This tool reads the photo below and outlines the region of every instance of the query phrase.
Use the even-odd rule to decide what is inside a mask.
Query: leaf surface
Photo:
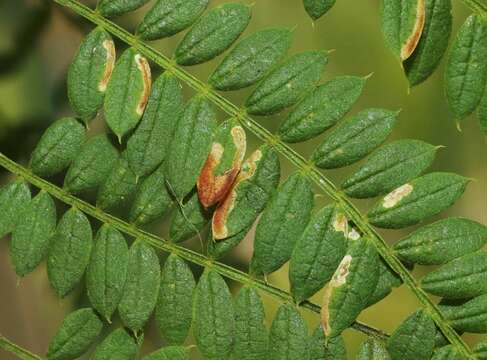
[[[109,360],[113,359],[122,360],[131,360],[135,359],[138,351],[138,346],[132,337],[122,328],[118,328],[112,332],[97,346],[91,360]]]
[[[342,337],[338,336],[330,339],[326,339],[323,330],[320,325],[318,325],[312,335],[310,339],[310,360],[347,360],[347,355],[344,341]]]
[[[0,218],[0,238],[13,231],[22,211],[28,206],[31,199],[31,195],[29,187],[27,183],[21,180],[17,180],[0,188],[0,212],[2,215]]]
[[[389,354],[383,344],[372,338],[370,338],[362,344],[357,355],[356,360],[390,360],[391,358]]]
[[[114,17],[122,15],[126,13],[131,12],[141,7],[150,0],[99,0],[98,7],[97,7],[101,14],[105,17]]]
[[[317,20],[318,19],[327,13],[334,5],[336,1],[337,0],[303,0],[303,2],[305,9],[308,14],[313,20]]]

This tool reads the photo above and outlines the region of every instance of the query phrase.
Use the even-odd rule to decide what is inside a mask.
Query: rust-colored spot
[[[215,176],[215,172],[221,161],[223,155],[224,149],[222,145],[218,143],[214,143],[207,159],[204,165],[197,182],[197,186],[199,198],[202,204],[207,208],[216,204],[222,201],[230,190],[240,170],[246,149],[246,141],[245,132],[242,127],[236,126],[231,129],[232,138],[235,148],[235,153],[230,168],[221,175]]]
[[[252,177],[255,173],[258,163],[262,157],[262,153],[260,150],[256,150],[244,163],[242,166],[242,170],[235,181],[230,191],[214,212],[212,220],[212,224],[213,238],[216,240],[222,240],[228,237],[228,229],[226,225],[228,217],[234,208],[237,197],[237,188],[240,183]]]
[[[151,89],[151,70],[148,61],[144,57],[139,54],[135,54],[135,61],[137,66],[142,75],[143,84],[143,88],[136,110],[137,114],[142,115],[144,111],[148,101],[150,95]]]
[[[410,57],[416,48],[418,44],[422,34],[425,22],[425,0],[417,0],[415,23],[413,30],[409,37],[406,41],[402,46],[400,56],[402,61],[404,61]]]
[[[116,55],[114,43],[112,40],[104,40],[103,45],[106,51],[106,60],[105,69],[102,78],[99,83],[98,88],[99,92],[105,92],[107,88],[110,79],[115,65]]]
[[[333,276],[331,280],[327,285],[325,289],[323,303],[321,311],[321,322],[322,328],[326,337],[330,335],[332,330],[329,318],[329,308],[331,297],[335,288],[339,287],[345,284],[348,276],[350,267],[352,260],[352,256],[346,255],[342,260]]]
[[[409,195],[413,190],[413,186],[409,184],[405,184],[394,190],[390,193],[384,197],[383,203],[383,207],[386,208],[391,208],[395,206],[400,201],[405,197]]]

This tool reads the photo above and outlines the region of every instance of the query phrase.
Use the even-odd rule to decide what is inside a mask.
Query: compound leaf
[[[118,328],[109,334],[97,347],[91,359],[94,360],[109,360],[113,359],[122,360],[131,360],[135,359],[138,351],[138,346],[132,337],[128,334],[126,330],[122,328]]]
[[[264,208],[279,183],[280,175],[280,162],[277,154],[270,146],[264,145],[255,151],[251,155],[243,164],[240,172],[230,192],[222,203],[216,208],[212,221],[212,226],[213,238],[216,240],[223,240],[240,234],[251,226],[259,214]]]
[[[401,240],[394,246],[394,250],[401,259],[410,262],[425,265],[434,265],[443,264],[449,261],[480,249],[487,243],[487,228],[481,224],[474,221],[462,218],[447,218],[425,226],[417,230]]]
[[[346,229],[343,223],[344,215],[334,206],[327,206],[314,214],[311,218],[303,233],[294,247],[289,267],[289,278],[291,286],[291,291],[295,299],[298,303],[312,296],[317,292],[330,280],[341,261],[345,255],[347,246],[346,242],[345,233]]]
[[[33,172],[37,175],[43,177],[47,177],[52,176],[64,170],[68,167],[79,152],[85,140],[85,136],[86,132],[84,127],[75,118],[63,118],[53,123],[44,133],[33,152],[30,164]]]
[[[437,172],[425,175],[399,187],[391,192],[378,202],[368,215],[370,221],[373,225],[384,228],[400,228],[415,224],[426,218],[437,214],[453,204],[461,195],[464,191],[469,180],[453,173],[445,173]]]
[[[219,55],[229,48],[237,39],[246,28],[251,18],[251,12],[249,6],[239,3],[228,3],[216,7],[198,20],[186,35],[178,46],[175,53],[175,59],[178,64],[187,66],[199,64],[212,59]]]
[[[97,28],[86,36],[82,43],[69,68],[67,80],[67,84],[68,96],[71,106],[75,112],[83,121],[88,122],[95,118],[100,108],[102,107],[106,90],[115,65],[116,55],[114,42],[108,32],[101,28]]]
[[[47,268],[49,280],[52,286],[60,297],[64,297],[80,282],[89,263],[93,243],[92,234],[92,230],[88,219],[85,214],[75,208],[72,208],[64,214],[59,223],[51,242],[47,262]]]
[[[446,95],[450,109],[457,120],[461,120],[473,112],[476,108],[480,101],[485,89],[487,78],[487,63],[485,60],[487,57],[487,22],[483,20],[475,15],[470,15],[460,29],[449,53],[445,76],[445,87]]]
[[[385,141],[391,132],[395,124],[397,118],[398,112],[380,109],[367,109],[348,119],[332,132],[318,148],[314,152],[311,159],[318,167],[327,169],[343,167],[351,164],[363,158]]]
[[[127,268],[127,277],[122,297],[118,307],[119,314],[125,326],[136,332],[141,330],[149,318],[155,308],[158,296],[160,284],[160,273],[161,271],[158,257],[153,248],[141,241],[137,241],[130,247]]]
[[[164,73],[154,82],[145,112],[138,127],[128,141],[126,152],[130,167],[139,178],[149,174],[160,165],[166,156],[178,121],[183,108],[183,103],[182,86],[176,78],[168,73]]]
[[[16,225],[12,232],[11,253],[12,263],[17,275],[22,277],[33,271],[44,259],[48,252],[50,244],[50,240],[56,228],[56,209],[54,201],[48,193],[41,191],[38,195],[25,205],[25,208],[17,213]],[[17,189],[16,191],[28,191],[21,196],[28,195],[30,198],[30,193],[28,189]],[[18,183],[22,188],[26,184]]]
[[[147,60],[133,49],[129,47],[121,56],[117,62],[115,68],[108,84],[104,104],[104,113],[107,124],[116,135],[120,139],[128,132],[136,127],[140,120],[144,112],[151,90],[151,71]]]
[[[105,318],[109,320],[115,311],[119,303],[123,293],[126,277],[128,257],[128,247],[124,236],[117,230],[105,224],[98,230],[90,261],[87,270],[86,280],[87,294],[93,307]]]
[[[105,180],[113,167],[117,163],[119,156],[118,152],[109,140],[106,135],[98,135],[86,142],[77,155],[69,168],[64,181],[64,186],[67,191],[75,194],[98,188]]]
[[[267,330],[265,326],[265,312],[263,303],[257,291],[253,288],[246,286],[241,288],[235,303],[235,347],[234,356],[236,360],[265,360],[267,356],[268,337]]]
[[[451,0],[425,0],[425,14],[426,14],[424,27],[422,35],[416,48],[409,59],[404,62],[404,69],[411,86],[418,85],[427,79],[435,70],[438,66],[447,48],[452,29]]]
[[[210,270],[205,270],[198,283],[195,293],[193,306],[194,316],[193,333],[199,349],[205,358],[209,360],[224,360],[229,359],[233,348],[235,325],[234,308],[230,291],[223,278],[217,272]]]
[[[248,113],[254,115],[269,115],[277,113],[284,109],[293,105],[303,98],[305,94],[312,90],[321,77],[328,59],[325,53],[320,51],[308,51],[293,56],[284,63],[275,69],[259,83],[246,102],[245,106]]]
[[[384,146],[379,149],[367,159],[366,163],[360,167],[357,171],[345,180],[342,187],[347,195],[356,198],[367,198],[385,194],[391,191],[401,185],[417,177],[429,167],[434,159],[438,148],[422,141],[405,139],[393,142]]]
[[[367,78],[352,76],[340,76],[316,88],[311,95],[302,100],[281,125],[278,131],[278,135],[286,142],[294,143],[310,139],[320,134],[337,123],[351,109],[362,93]]]
[[[212,140],[214,130],[216,126],[216,115],[209,102],[203,97],[199,96],[193,98],[186,106],[178,122],[166,160],[166,172],[167,180],[171,191],[177,199],[182,200],[191,190],[195,185],[201,170],[210,151]]]
[[[28,206],[31,199],[31,194],[27,183],[22,180],[18,180],[0,188],[0,212],[3,216],[0,216],[0,238],[13,231],[17,222],[21,215],[24,209]]]
[[[252,266],[253,270],[264,274],[268,274],[273,272],[280,268],[283,264],[291,258],[292,251],[297,240],[303,233],[309,220],[314,203],[313,194],[310,181],[300,173],[295,173],[288,178],[279,188],[277,193],[272,197],[263,213],[261,218],[257,226],[254,244],[254,252],[252,262]]]
[[[290,304],[282,304],[279,308],[275,317],[272,323],[269,339],[269,348],[268,359],[273,360],[292,360],[307,359],[309,353],[307,328],[304,320],[296,308]]]
[[[434,349],[436,328],[432,319],[424,311],[420,310],[411,315],[396,329],[388,340],[387,345],[387,349],[391,356],[391,360],[407,360],[430,359]]]
[[[195,281],[191,270],[184,260],[173,254],[166,259],[161,276],[161,282],[158,302],[156,308],[156,321],[160,331],[164,338],[171,344],[182,344],[186,340],[192,321],[192,315],[193,293],[195,286]]]
[[[137,30],[138,35],[145,40],[155,40],[172,36],[182,31],[192,25],[201,15],[208,5],[209,0],[158,0],[152,8],[147,13]]]
[[[63,321],[56,334],[49,344],[49,349],[46,356],[48,360],[69,360],[77,358],[87,351],[90,346],[98,336],[103,328],[103,324],[95,313],[92,308],[83,308],[69,314]]]
[[[291,45],[292,39],[292,31],[285,28],[276,28],[263,30],[254,33],[241,41],[226,57],[213,73],[209,79],[209,84],[218,90],[226,91],[242,89],[251,85],[262,79],[272,67],[278,63],[286,53]]]

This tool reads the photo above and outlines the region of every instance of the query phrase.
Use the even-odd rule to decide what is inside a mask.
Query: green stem
[[[64,190],[45,180],[35,175],[28,169],[18,164],[0,152],[0,166],[14,174],[66,204],[76,208],[88,215],[132,237],[146,242],[156,248],[165,252],[175,254],[188,261],[200,266],[214,270],[226,277],[242,284],[251,286],[260,290],[270,296],[284,302],[293,302],[293,298],[290,294],[263,281],[252,277],[248,274],[222,263],[213,260],[201,254],[167,241],[160,237],[142,230],[116,217],[111,215],[80,199],[70,194]],[[366,324],[357,322],[352,325],[353,329],[383,340],[387,338],[387,334]],[[309,301],[305,301],[298,306],[315,313],[319,314],[321,310],[320,306]]]
[[[36,355],[16,344],[12,342],[0,334],[0,348],[11,353],[15,355],[20,359],[25,360],[42,360],[42,358]]]
[[[471,11],[475,13],[479,16],[485,18],[483,19],[487,19],[487,4],[481,0],[461,0],[467,7],[471,9]]]
[[[362,233],[372,241],[381,256],[418,298],[442,332],[455,347],[460,354],[468,358],[475,358],[471,350],[449,324],[435,304],[419,286],[416,280],[394,254],[385,242],[368,222],[365,216],[361,214],[342,192],[337,189],[332,182],[313,165],[309,163],[299,154],[268,131],[249,116],[244,109],[238,107],[205,84],[178,66],[168,57],[140,40],[122,28],[75,0],[52,0],[62,5],[69,8],[94,23],[102,27],[129,45],[133,47],[154,62],[183,81],[197,92],[204,95],[216,105],[229,115],[238,118],[243,125],[263,141],[272,145],[295,166],[300,169],[328,195],[342,207],[350,219],[355,223]],[[468,5],[474,6],[483,15],[487,14],[482,10],[482,5],[475,0],[462,0]]]

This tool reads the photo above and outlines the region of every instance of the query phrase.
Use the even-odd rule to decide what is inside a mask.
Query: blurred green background
[[[295,27],[295,40],[291,52],[313,49],[333,49],[324,80],[340,75],[373,75],[368,81],[364,94],[351,113],[370,107],[381,107],[403,110],[391,139],[416,138],[444,146],[433,166],[433,170],[452,171],[474,179],[459,202],[441,216],[453,215],[468,217],[483,223],[487,222],[486,204],[487,186],[487,145],[474,116],[462,122],[460,133],[448,111],[443,92],[444,61],[437,72],[425,83],[410,91],[400,65],[385,47],[379,25],[379,0],[338,0],[336,6],[323,18],[313,24],[303,9],[301,0],[254,0],[253,18],[246,33],[273,26]],[[53,121],[61,116],[72,114],[68,106],[65,85],[67,68],[83,36],[92,26],[49,0],[0,0],[0,151],[22,163],[27,164],[30,153],[45,128]],[[65,299],[59,300],[49,286],[44,265],[23,280],[17,278],[10,263],[8,238],[0,241],[0,333],[38,354],[44,354],[49,341],[65,315],[74,308],[87,303],[83,288],[79,289]],[[410,313],[418,306],[416,299],[405,287],[399,287],[386,299],[362,313],[359,319],[390,333]],[[245,270],[252,253],[252,234],[223,261]],[[148,325],[143,352],[148,352],[164,344],[152,322]],[[116,20],[127,29],[133,29],[153,2],[138,11]],[[349,330],[345,333],[350,358],[354,357],[358,344],[365,339],[362,334]],[[201,79],[206,79],[221,58],[188,70]],[[458,1],[454,1],[454,33],[470,12]],[[181,38],[181,34],[170,39],[153,42],[154,46],[170,55]],[[268,278],[270,282],[284,289],[288,288],[287,271],[285,267]],[[267,128],[275,130],[285,114],[268,118],[257,119]],[[343,170],[326,172],[337,184],[357,166],[353,166]],[[320,138],[295,146],[303,155],[308,155],[319,142]],[[413,229],[401,231],[383,231],[388,243],[393,243]],[[279,304],[272,299],[264,296],[269,324]],[[226,94],[235,103],[242,104],[249,90]],[[311,332],[318,322],[318,315],[303,311]],[[99,118],[91,126],[90,133],[104,131],[103,119]],[[163,222],[149,228],[157,233],[165,235],[167,225]],[[249,152],[260,144],[249,133]],[[10,176],[2,169],[0,175],[1,185],[9,180]],[[283,177],[294,169],[283,160]],[[477,342],[479,337],[470,335],[465,337],[470,344]],[[419,267],[413,271],[420,278],[427,269]],[[365,210],[372,201],[361,201],[357,205]],[[328,203],[327,197],[318,197],[317,205]],[[14,358],[0,350],[0,359]],[[192,241],[188,246],[199,250],[198,241]],[[211,8],[226,1],[211,0]],[[232,291],[238,291],[239,285],[231,283]],[[195,349],[191,359],[200,359]],[[319,303],[322,295],[318,294],[313,300]],[[123,44],[117,43],[118,52],[123,48]],[[94,5],[93,1],[85,1],[86,5]],[[154,75],[161,71],[153,67]],[[188,97],[193,94],[186,88]]]

